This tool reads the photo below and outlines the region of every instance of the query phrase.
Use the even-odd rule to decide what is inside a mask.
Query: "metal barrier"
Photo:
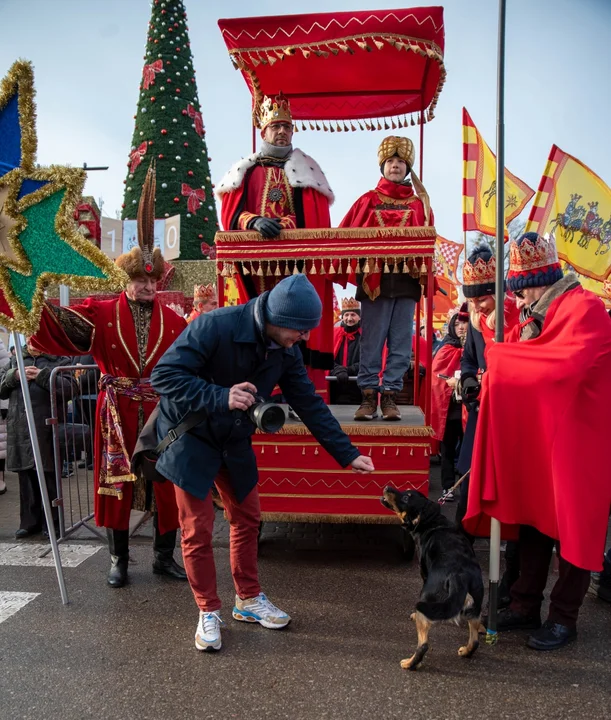
[[[82,526],[105,543],[107,538],[92,522],[94,515],[94,444],[98,385],[97,364],[86,365],[60,366],[53,369],[50,376],[50,394],[51,416],[46,423],[52,427],[57,496],[51,503],[58,508],[60,543]],[[73,382],[65,383],[67,377]]]

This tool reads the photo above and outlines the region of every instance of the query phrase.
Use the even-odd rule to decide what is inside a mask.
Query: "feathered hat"
[[[346,312],[354,312],[360,316],[361,312],[360,303],[356,299],[351,297],[342,298],[340,318]]]
[[[510,260],[507,281],[508,288],[512,291],[521,290],[526,288],[545,287],[552,285],[562,278],[563,274],[554,242],[545,238],[534,232],[524,233],[517,241],[511,240],[510,245]]]
[[[407,166],[407,174],[411,174],[411,179],[415,192],[423,204],[425,212],[425,225],[429,226],[430,210],[430,202],[428,194],[421,181],[413,169],[413,165],[415,160],[415,151],[413,143],[409,138],[398,136],[388,136],[382,140],[378,149],[378,164],[383,175],[385,162],[395,156],[404,161]]]
[[[137,214],[137,230],[138,246],[133,247],[130,251],[119,256],[115,262],[132,279],[139,277],[149,277],[160,280],[163,275],[165,262],[160,249],[154,246],[155,197],[156,187],[155,169],[152,163],[147,172],[143,186]]]
[[[496,260],[491,248],[487,245],[481,245],[474,249],[465,262],[463,268],[463,293],[466,298],[473,298],[486,296],[495,294],[496,284]]]

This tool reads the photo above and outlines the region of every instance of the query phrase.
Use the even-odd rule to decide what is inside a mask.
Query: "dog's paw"
[[[400,663],[401,668],[405,670],[412,669],[412,662],[414,658],[413,657],[408,659],[403,659]]]
[[[410,615],[410,619],[411,621],[415,621],[416,617],[416,613],[415,612],[411,614]]]
[[[458,653],[459,656],[465,658],[470,658],[475,652],[479,646],[479,643],[475,643],[474,645],[470,646],[463,646],[459,648]]]

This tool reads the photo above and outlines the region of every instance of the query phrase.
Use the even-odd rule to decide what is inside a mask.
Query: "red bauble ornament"
[[[187,110],[185,109],[182,110],[182,115],[187,115]]]
[[[169,85],[170,84],[172,83],[172,79],[171,78],[167,78],[166,81]]]
[[[155,102],[156,101],[156,97],[154,96],[153,96],[150,98],[151,102]]]
[[[207,223],[209,219],[208,218],[208,217],[204,217],[204,219]]]
[[[176,52],[180,52],[181,50],[180,46],[179,48],[178,46],[175,50]]]
[[[203,234],[199,234],[198,237],[199,239],[203,239],[204,235],[203,237]]]
[[[151,140],[149,140],[148,143],[149,146],[153,145],[153,141]]]
[[[173,28],[168,28],[168,32],[173,32]]]
[[[175,91],[178,95],[181,91],[180,90],[180,88],[176,88]]]
[[[154,41],[154,44],[158,44],[158,40],[156,38]]]
[[[179,203],[180,202],[180,198],[178,197],[174,197],[174,201],[175,203]]]
[[[159,154],[158,157],[159,159],[163,159],[164,157],[164,155],[163,154]]]
[[[164,8],[161,12],[162,15],[165,15],[167,12]]]
[[[162,129],[161,132],[162,135],[166,135],[167,133],[167,129]]]
[[[175,22],[174,25],[175,28],[178,28],[179,26],[177,22]]]
[[[193,176],[194,174],[192,170],[189,170],[188,172],[188,176]],[[124,182],[126,182],[125,180]]]
[[[125,180],[123,180],[123,184],[126,184],[127,181]]]
[[[125,208],[126,207],[124,202],[122,205],[122,208]]]
[[[184,147],[188,147],[189,145],[189,143],[188,142],[184,142]]]

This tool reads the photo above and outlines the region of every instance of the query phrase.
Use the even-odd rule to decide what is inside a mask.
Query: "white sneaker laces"
[[[252,607],[252,611],[258,614],[262,614],[270,616],[281,617],[285,614],[278,608],[264,595],[262,594],[253,599]]]
[[[208,612],[203,615],[202,623],[204,634],[215,634],[218,630],[220,626],[224,625],[224,622],[221,618],[218,612]]]

